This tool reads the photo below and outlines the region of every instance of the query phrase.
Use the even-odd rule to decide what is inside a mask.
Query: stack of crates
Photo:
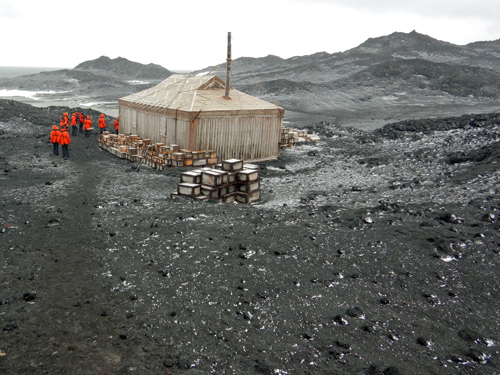
[[[224,202],[252,203],[260,200],[260,191],[259,168],[257,165],[244,164],[242,160],[236,159],[230,159],[223,161],[214,168],[202,168],[189,171],[181,172],[180,179],[176,193],[172,193],[173,196],[183,196],[202,200],[215,199]]]
[[[151,139],[144,139],[136,135],[129,133],[115,135],[105,131],[98,139],[99,146],[103,149],[118,157],[127,159],[134,162],[144,162],[144,164],[163,171],[165,167],[209,167],[217,164],[217,156],[215,150],[192,151],[185,149],[181,149],[177,144],[166,145],[163,143],[152,143]]]
[[[280,146],[282,148],[289,147],[293,147],[296,143],[309,142],[320,142],[320,138],[313,132],[309,132],[305,130],[298,129],[285,127],[282,127],[281,131]]]

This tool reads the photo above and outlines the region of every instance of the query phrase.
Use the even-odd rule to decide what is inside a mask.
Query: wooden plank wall
[[[151,139],[153,143],[177,144],[182,148],[186,148],[189,142],[188,137],[189,136],[188,127],[189,122],[182,120],[139,111],[122,105],[119,110],[120,116],[120,133],[128,133],[136,134],[145,139]]]
[[[232,159],[255,160],[278,157],[280,152],[279,143],[281,135],[282,118],[274,116],[244,116],[200,117],[196,119],[193,128],[190,121],[140,111],[120,105],[120,133],[130,132],[144,138],[151,139],[153,143],[177,144],[181,148],[196,150],[215,150],[220,160]]]
[[[275,157],[279,156],[279,143],[281,132],[281,118],[268,116],[259,117],[251,116],[244,117],[233,117],[201,118],[197,119],[196,136],[196,148],[201,150],[206,149],[212,149],[216,151],[218,156],[221,160],[234,158],[244,160],[255,160]]]
[[[128,133],[137,134],[137,126],[136,128],[137,120],[137,111],[128,107],[120,105],[119,107],[120,125],[120,133]]]

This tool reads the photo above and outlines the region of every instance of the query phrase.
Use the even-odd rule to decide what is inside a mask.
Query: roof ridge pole
[[[231,78],[230,79],[231,73],[231,60],[232,62],[231,55],[231,32],[228,32],[228,39],[227,52],[226,69],[225,94],[224,98],[226,99],[230,99],[229,92],[230,88],[230,84]]]

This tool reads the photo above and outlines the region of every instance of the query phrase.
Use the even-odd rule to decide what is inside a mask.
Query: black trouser
[[[120,134],[119,133],[119,129],[116,129],[116,135]]]
[[[53,151],[54,155],[58,155],[59,153],[59,143],[55,142],[53,144]]]
[[[72,135],[74,136],[78,135],[77,134],[78,129],[76,125],[72,126]]]
[[[65,158],[65,157],[69,158],[69,145],[62,145],[62,157]]]
[[[79,124],[79,132],[82,133],[83,131],[83,125],[84,125],[81,121]]]
[[[100,134],[103,134],[103,130],[104,132],[106,128],[100,128]]]
[[[90,137],[90,130],[85,130],[85,135],[87,138]]]

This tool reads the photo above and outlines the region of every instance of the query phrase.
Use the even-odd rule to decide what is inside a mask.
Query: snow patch
[[[51,94],[57,94],[62,93],[64,92],[50,91],[39,91],[17,90],[19,89],[12,90],[4,89],[0,89],[0,97],[24,97],[36,100],[40,99],[36,96]]]

